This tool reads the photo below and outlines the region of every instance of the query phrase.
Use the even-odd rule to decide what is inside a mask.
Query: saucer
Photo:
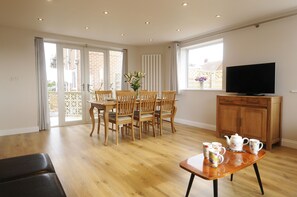
[[[239,151],[235,150],[232,150],[228,147],[225,149],[232,152],[245,153],[247,151],[244,150],[237,150]]]

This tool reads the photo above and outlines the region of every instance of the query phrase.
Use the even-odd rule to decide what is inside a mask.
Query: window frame
[[[210,41],[197,42],[194,44],[190,44],[183,46],[182,45],[180,49],[181,51],[181,55],[182,75],[183,81],[181,85],[182,88],[180,89],[187,90],[197,90],[216,91],[222,91],[224,86],[224,68],[223,64],[224,60],[224,42],[223,38],[217,38],[219,39],[208,40]],[[189,87],[189,51],[191,50],[200,48],[213,45],[216,44],[218,44],[221,43],[223,44],[222,59],[222,66],[221,73],[222,71],[221,82],[221,88],[204,88],[202,89],[198,87],[197,88]]]

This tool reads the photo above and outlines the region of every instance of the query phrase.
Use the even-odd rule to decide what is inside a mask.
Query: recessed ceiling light
[[[216,18],[220,18],[222,16],[220,15],[216,15]]]
[[[146,21],[145,24],[147,24],[147,25],[151,23],[148,21]]]
[[[187,2],[183,2],[182,5],[183,6],[185,7],[189,5],[188,4]]]
[[[102,12],[106,15],[110,13],[107,11]]]
[[[43,21],[45,19],[41,18],[37,18],[38,21]]]
[[[180,32],[182,30],[180,29],[176,29],[177,32]]]
[[[121,36],[125,36],[124,32],[123,34],[122,32]]]
[[[90,28],[87,26],[84,28],[87,30]]]

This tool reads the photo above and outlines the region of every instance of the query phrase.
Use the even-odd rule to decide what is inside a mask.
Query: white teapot
[[[249,139],[245,137],[246,138],[243,138],[236,133],[235,135],[231,135],[230,140],[229,137],[225,135],[224,137],[226,138],[227,142],[227,143],[229,147],[232,151],[242,151],[243,149],[243,145],[245,145],[249,143]],[[244,140],[247,140],[246,144],[245,142],[244,144]]]

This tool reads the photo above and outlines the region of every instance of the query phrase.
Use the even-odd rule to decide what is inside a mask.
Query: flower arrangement
[[[203,76],[199,77],[197,77],[196,76],[195,81],[203,82],[202,83],[207,80],[207,77]]]
[[[127,82],[134,91],[137,91],[141,86],[141,79],[145,77],[145,73],[139,72],[134,71],[134,73],[130,73],[130,72],[126,74],[124,74],[125,80],[126,78],[125,82]]]

